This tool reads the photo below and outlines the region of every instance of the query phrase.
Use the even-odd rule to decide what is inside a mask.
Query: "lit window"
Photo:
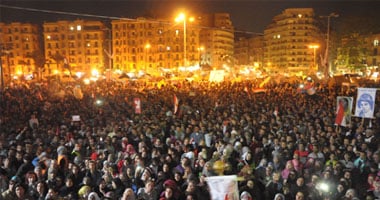
[[[179,30],[176,30],[175,33],[177,35],[179,35]]]
[[[81,29],[81,25],[77,25],[77,31],[80,31]]]
[[[74,29],[73,25],[72,27],[71,25],[70,30],[73,31]]]
[[[377,39],[376,38],[373,42],[374,47],[375,46],[379,46],[379,40]]]
[[[302,18],[302,14],[298,14],[298,18]]]
[[[48,34],[47,39],[50,40],[51,38],[50,34],[49,36]]]

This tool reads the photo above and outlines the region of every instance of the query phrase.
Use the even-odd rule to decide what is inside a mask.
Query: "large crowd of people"
[[[179,81],[175,83],[135,83],[99,82],[86,85],[73,82],[65,83],[52,81],[36,84],[16,84],[1,90],[0,147],[0,200],[58,200],[62,199],[97,200],[103,199],[124,200],[205,200],[212,199],[206,177],[226,175],[238,175],[238,197],[243,200],[302,200],[317,200],[380,199],[380,111],[377,97],[374,118],[351,117],[351,122],[345,127],[334,124],[336,114],[337,96],[356,96],[356,90],[344,91],[337,85],[315,84],[316,92],[312,95],[298,91],[296,83],[267,83],[264,90],[254,90],[260,83],[256,81],[228,82],[215,83]],[[179,100],[175,110],[174,95]]]

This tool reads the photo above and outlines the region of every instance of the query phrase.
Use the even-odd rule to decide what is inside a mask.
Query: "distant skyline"
[[[337,0],[236,0],[23,0],[0,0],[0,21],[5,22],[18,21],[22,22],[41,23],[45,21],[54,21],[60,19],[72,20],[77,18],[97,20],[104,20],[104,18],[90,17],[86,17],[86,14],[105,17],[122,17],[134,19],[138,17],[146,16],[163,17],[174,17],[180,10],[184,10],[190,15],[194,15],[202,13],[208,13],[223,12],[230,13],[233,24],[237,31],[245,31],[255,33],[263,33],[265,27],[271,23],[274,16],[278,15],[287,8],[313,8],[317,16],[327,15],[333,12],[340,14],[338,20],[356,16],[363,17],[368,17],[368,19],[380,19],[380,1],[376,0],[353,0],[349,1]],[[75,16],[17,9],[7,8],[3,6],[14,6],[39,10],[45,10],[83,14],[83,16]]]

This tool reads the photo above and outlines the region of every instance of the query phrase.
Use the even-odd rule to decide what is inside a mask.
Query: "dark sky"
[[[368,19],[380,20],[380,0],[286,0],[26,0],[22,1],[18,0],[0,0],[0,21],[7,22],[14,21],[42,23],[44,21],[53,21],[59,19],[66,19],[70,20],[78,18],[82,18],[86,19],[85,14],[100,16],[135,18],[140,16],[173,17],[180,10],[185,9],[188,14],[220,12],[227,12],[231,14],[232,21],[237,30],[246,31],[256,33],[262,33],[265,27],[271,22],[273,17],[279,14],[286,8],[314,8],[316,15],[327,15],[333,12],[340,14],[338,20],[353,16],[368,17]],[[78,16],[73,16],[62,14],[6,8],[5,5],[40,10],[57,11],[81,14]],[[89,17],[93,20],[97,17]]]

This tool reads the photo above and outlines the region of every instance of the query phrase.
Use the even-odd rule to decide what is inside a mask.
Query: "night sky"
[[[71,20],[80,18],[84,19],[101,20],[106,20],[100,17],[86,17],[86,14],[109,17],[122,17],[134,19],[141,16],[152,16],[156,18],[163,17],[174,17],[179,11],[184,10],[189,14],[221,12],[227,12],[231,14],[233,24],[238,31],[243,31],[255,33],[262,33],[266,26],[271,23],[273,16],[280,14],[285,8],[314,8],[315,12],[317,16],[327,15],[334,12],[340,15],[336,20],[341,20],[353,16],[368,17],[369,20],[374,19],[380,22],[380,0],[353,0],[349,1],[337,0],[198,0],[200,1],[192,0],[28,0],[24,1],[16,0],[0,0],[1,5],[14,6],[31,9],[76,13],[79,15],[71,15],[24,10],[25,9],[13,9],[4,7],[0,7],[0,21],[5,22],[18,21],[23,22],[42,23],[44,21],[54,21],[60,19],[64,19]]]

